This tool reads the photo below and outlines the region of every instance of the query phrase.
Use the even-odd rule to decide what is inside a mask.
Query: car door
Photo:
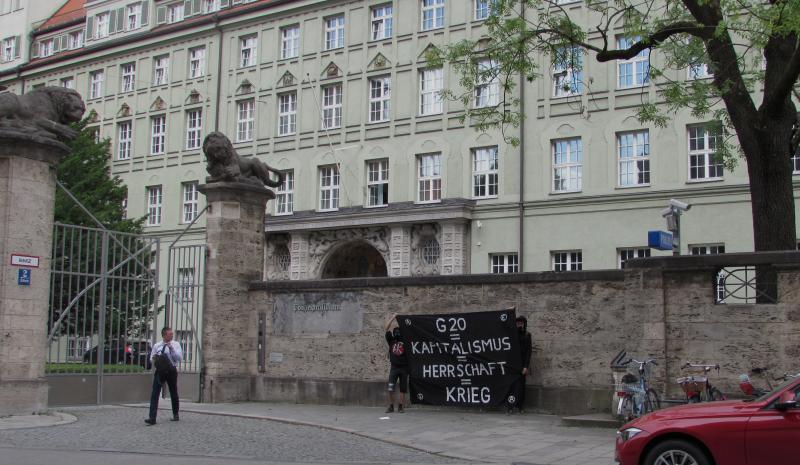
[[[800,407],[781,411],[777,410],[773,404],[755,413],[749,420],[745,438],[747,454],[747,465],[795,465],[800,463],[800,451],[797,447],[800,442]],[[794,386],[795,399],[800,388]]]

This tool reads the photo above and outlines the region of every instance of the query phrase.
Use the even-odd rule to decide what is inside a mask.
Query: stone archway
[[[352,241],[335,248],[325,261],[322,274],[322,279],[332,279],[366,277],[387,277],[388,273],[385,259],[377,249],[365,241]]]

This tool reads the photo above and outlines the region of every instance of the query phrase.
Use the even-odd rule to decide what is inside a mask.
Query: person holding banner
[[[408,369],[408,360],[406,354],[405,346],[401,338],[400,329],[397,323],[397,314],[393,314],[387,322],[385,328],[386,332],[385,336],[389,347],[389,351],[388,355],[390,363],[390,370],[388,384],[388,400],[389,404],[385,413],[390,413],[395,411],[395,397],[397,397],[397,413],[404,413],[404,408],[405,394],[407,391],[409,370]],[[394,329],[389,331],[394,324]],[[397,390],[400,393],[395,396]]]
[[[527,331],[527,318],[521,315],[516,318],[516,326],[518,331],[520,352],[522,365],[521,376],[519,380],[513,385],[512,390],[515,394],[515,403],[507,403],[506,410],[509,415],[516,408],[520,414],[524,413],[524,408],[526,381],[529,372],[530,362],[532,354],[532,338],[531,333]]]

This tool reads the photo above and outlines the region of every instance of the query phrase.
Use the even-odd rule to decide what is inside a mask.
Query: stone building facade
[[[525,140],[519,147],[508,144],[500,131],[479,132],[459,119],[462,103],[439,100],[436,91],[458,85],[453,68],[430,69],[424,59],[427,49],[485,34],[486,0],[309,0],[141,0],[71,0],[33,33],[29,60],[14,71],[0,72],[0,84],[17,93],[42,85],[72,86],[85,96],[98,136],[112,140],[111,171],[128,185],[128,216],[148,215],[145,231],[171,242],[206,205],[196,189],[206,176],[200,144],[204,135],[217,129],[229,135],[241,155],[258,157],[287,174],[287,183],[277,190],[266,221],[269,252],[264,268],[267,278],[292,280],[371,275],[406,276],[604,269],[620,268],[626,259],[651,255],[646,246],[646,231],[665,228],[659,210],[674,196],[695,205],[683,221],[683,253],[752,251],[751,219],[745,162],[731,172],[715,162],[707,122],[680,111],[666,129],[638,122],[635,116],[637,103],[657,100],[658,85],[636,75],[627,81],[633,62],[598,63],[587,55],[581,73],[571,73],[541,57],[543,77],[524,85],[522,104],[528,117],[518,130]],[[584,2],[563,2],[565,9],[592,24],[593,14]],[[186,243],[202,243],[206,219],[201,217],[182,239]],[[706,74],[674,72],[670,79],[706,79]],[[658,51],[637,59],[663,63]],[[577,84],[566,90],[562,85],[565,71]],[[491,82],[487,104],[492,104],[499,89]],[[80,31],[85,35],[79,46],[71,38]],[[800,155],[792,160],[800,174]]]

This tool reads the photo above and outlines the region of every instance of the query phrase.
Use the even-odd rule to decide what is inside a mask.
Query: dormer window
[[[183,2],[167,6],[167,22],[170,24],[178,22],[184,19],[184,6]]]
[[[94,39],[106,38],[109,34],[110,18],[109,12],[105,12],[99,14],[95,16],[95,21],[96,25],[94,33]]]
[[[69,45],[70,49],[75,49],[83,47],[84,37],[84,33],[83,29],[78,31],[75,31],[69,34]]]
[[[142,8],[142,3],[135,3],[127,6],[127,30],[133,30],[137,29],[141,26]]]

